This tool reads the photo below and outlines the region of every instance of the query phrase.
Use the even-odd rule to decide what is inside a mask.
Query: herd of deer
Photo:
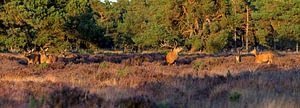
[[[34,50],[34,49],[24,53],[23,55],[26,59],[28,64],[36,64],[47,63],[47,64],[56,62],[58,59],[58,57],[54,55],[48,54],[46,53],[48,49],[48,48],[46,49],[42,49],[39,51]]]
[[[255,47],[250,53],[255,56],[255,62],[258,63],[266,63],[271,64],[273,60],[274,56],[274,55],[271,51],[258,53],[257,52]],[[177,47],[179,48],[175,48],[170,52],[168,53],[166,57],[166,62],[167,60],[168,64],[173,64],[178,57],[178,53],[182,51],[184,49],[181,47]],[[235,57],[237,62],[241,62],[242,58],[242,56],[238,50],[238,54]]]
[[[58,62],[58,57],[54,55],[48,54],[47,53],[48,48],[46,49],[42,49],[39,51],[35,51],[34,49],[23,54],[23,55],[26,59],[28,64],[36,64],[47,63],[47,64],[56,62],[57,60]],[[254,55],[255,57],[255,62],[258,63],[268,63],[268,64],[272,63],[273,58],[274,56],[272,52],[257,53],[256,49],[254,48],[250,53]],[[166,55],[166,60],[168,64],[172,64],[177,60],[179,56],[178,55],[183,49],[182,47],[178,47],[176,48],[175,48]],[[235,57],[237,62],[241,62],[242,55],[241,55],[239,51],[238,50],[238,54]]]

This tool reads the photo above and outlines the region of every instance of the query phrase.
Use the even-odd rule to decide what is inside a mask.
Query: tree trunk
[[[298,46],[299,43],[297,41],[296,46],[296,53],[298,53],[299,49],[299,44]]]
[[[233,27],[234,31],[234,42],[235,40],[234,46],[236,52],[237,50],[237,33],[236,26],[236,22],[234,22],[234,29]],[[236,18],[236,4],[237,4],[235,0],[232,0],[234,7],[233,5],[234,11],[234,15]]]
[[[246,44],[246,50],[248,50],[249,46],[248,46],[249,44],[248,40],[249,42],[249,13],[250,15],[249,10],[249,6],[246,6],[246,12],[247,10],[246,17],[246,34],[245,38]]]
[[[236,51],[237,49],[237,39],[236,28],[234,28],[234,40],[235,42],[234,47]]]
[[[274,35],[273,36],[273,49],[276,50],[277,49],[276,46],[276,39]]]

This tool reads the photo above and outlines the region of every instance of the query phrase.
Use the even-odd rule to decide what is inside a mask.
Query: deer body
[[[258,63],[268,63],[268,64],[272,63],[272,61],[273,57],[274,57],[272,52],[267,52],[259,54],[258,55],[256,49],[255,49],[252,51],[250,52],[255,55],[255,62]]]
[[[37,53],[31,54],[28,56],[27,55],[28,61],[28,63],[31,64],[40,64],[40,60],[38,59],[40,59],[40,55],[36,52]]]
[[[37,51],[34,51],[32,54],[32,51],[28,51],[30,52],[26,52],[24,55],[25,59],[26,57],[27,63],[28,64],[40,64],[40,56]]]
[[[40,55],[40,62],[42,63],[46,63],[48,57],[46,56],[45,52],[41,52]]]
[[[235,56],[237,63],[240,63],[241,61],[241,54],[240,56],[239,54]]]
[[[173,51],[169,52],[166,57],[166,62],[167,60],[168,64],[173,64],[178,57],[178,53],[184,49],[180,47],[178,48],[174,48]]]
[[[57,61],[58,59],[56,56],[52,55],[47,55],[46,53],[47,49],[45,50],[41,50],[40,55],[40,62],[43,63],[53,63]]]
[[[242,61],[241,50],[241,48],[238,48],[236,49],[237,53],[235,56],[236,62],[239,63]]]

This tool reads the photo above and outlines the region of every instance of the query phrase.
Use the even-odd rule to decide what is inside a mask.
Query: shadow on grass
[[[200,106],[204,108],[241,108],[239,107],[252,108],[252,107],[259,108],[271,107],[280,108],[295,108],[300,107],[300,73],[298,69],[284,70],[279,69],[275,71],[271,71],[263,69],[258,69],[257,71],[251,72],[247,71],[242,73],[238,75],[225,77],[223,76],[206,77],[204,78],[193,77],[189,75],[182,77],[177,77],[163,76],[163,79],[159,79],[159,81],[146,83],[136,88],[150,96],[153,96],[156,101],[158,105],[172,107],[183,107],[196,108]]]

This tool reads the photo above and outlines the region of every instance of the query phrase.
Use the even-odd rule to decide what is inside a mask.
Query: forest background
[[[14,51],[25,51],[33,48],[37,49],[47,47],[52,53],[68,50],[88,49],[92,51],[100,49],[113,50],[122,50],[125,52],[140,52],[146,50],[155,50],[153,51],[181,46],[192,52],[201,51],[208,53],[216,53],[237,48],[238,47],[247,50],[253,46],[257,46],[271,50],[285,50],[298,51],[298,44],[300,41],[300,0],[118,0],[118,2],[111,2],[107,0],[101,2],[98,0],[1,0],[0,5],[0,41],[1,51],[13,50]]]

